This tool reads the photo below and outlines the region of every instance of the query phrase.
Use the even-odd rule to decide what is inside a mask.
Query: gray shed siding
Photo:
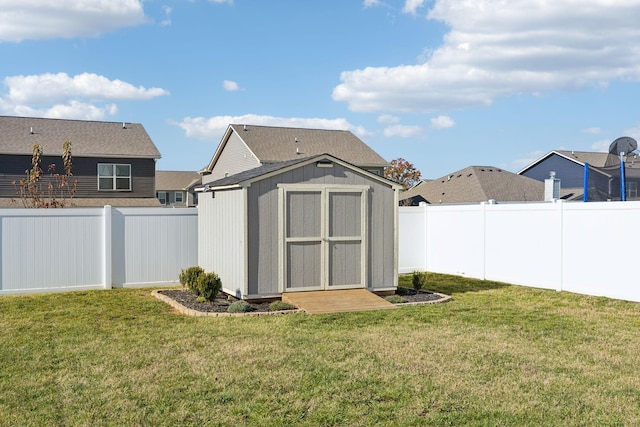
[[[367,218],[368,224],[368,262],[367,287],[372,290],[392,288],[395,284],[395,214],[394,191],[391,187],[357,172],[334,163],[333,168],[318,168],[314,163],[258,181],[248,188],[247,201],[248,227],[248,295],[279,295],[279,278],[278,194],[277,187],[279,183],[329,185],[369,185]]]
[[[202,185],[224,177],[228,175],[233,175],[240,172],[252,169],[261,165],[255,156],[237,134],[234,131],[230,136],[213,169],[211,174],[202,176]]]
[[[199,233],[198,246],[198,265],[208,272],[216,272],[221,279],[223,290],[227,293],[239,297],[245,294],[246,261],[245,250],[245,202],[243,189],[211,192],[200,194],[198,206],[198,229]]]

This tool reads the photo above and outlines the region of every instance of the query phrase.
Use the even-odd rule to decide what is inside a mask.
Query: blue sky
[[[497,166],[515,172],[552,149],[604,152],[615,138],[628,135],[640,140],[640,25],[640,0],[323,0],[250,0],[0,0],[0,115],[47,117],[142,123],[162,154],[158,170],[198,170],[208,163],[228,123],[339,129],[351,130],[387,160],[402,157],[413,163],[426,178],[436,178],[471,165]]]

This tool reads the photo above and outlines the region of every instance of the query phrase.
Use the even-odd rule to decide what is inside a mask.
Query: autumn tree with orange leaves
[[[405,190],[411,187],[419,182],[421,177],[421,173],[413,164],[402,158],[398,158],[391,161],[384,171],[385,178],[395,181],[402,185]]]

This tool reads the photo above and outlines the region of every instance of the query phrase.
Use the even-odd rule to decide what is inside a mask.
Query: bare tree
[[[70,205],[76,191],[77,180],[73,180],[71,143],[68,141],[63,142],[63,152],[62,156],[64,173],[57,173],[55,164],[51,164],[47,166],[48,175],[45,175],[41,166],[43,155],[43,150],[41,145],[37,144],[33,146],[31,168],[25,171],[26,177],[14,182],[13,183],[17,190],[17,194],[25,208],[62,208]]]

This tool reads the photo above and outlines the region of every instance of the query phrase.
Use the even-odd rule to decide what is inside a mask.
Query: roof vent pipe
[[[122,129],[126,129],[126,124],[124,121],[122,124]]]
[[[544,196],[544,201],[552,201],[560,199],[560,179],[555,178],[556,174],[555,171],[550,171],[550,177],[544,180],[545,185],[544,190],[545,191]]]
[[[30,134],[34,134],[33,127],[30,127]]]
[[[243,125],[243,131],[247,131],[247,126],[246,125],[247,124]]]

